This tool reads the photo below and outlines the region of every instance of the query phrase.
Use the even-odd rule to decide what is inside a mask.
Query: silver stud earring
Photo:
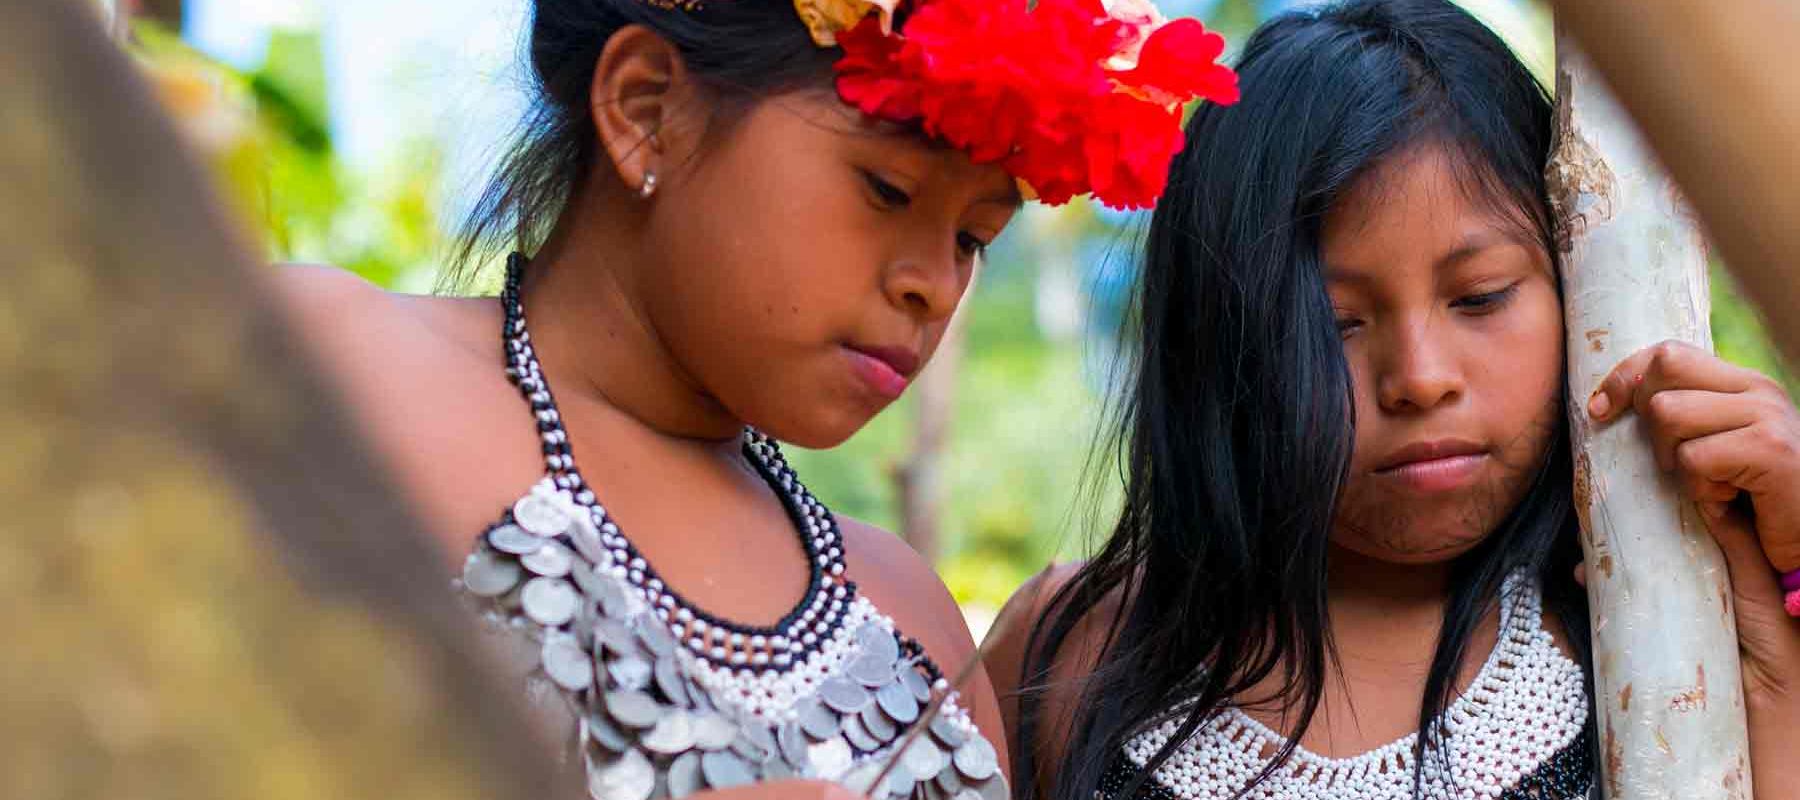
[[[646,172],[643,182],[640,187],[639,192],[640,199],[648,199],[655,193],[657,185],[657,178],[654,172]]]

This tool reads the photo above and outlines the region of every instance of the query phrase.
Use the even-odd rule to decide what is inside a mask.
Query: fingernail
[[[1724,504],[1712,502],[1704,502],[1700,504],[1702,512],[1708,519],[1716,520],[1724,516],[1726,508]]]
[[[1590,399],[1588,406],[1589,411],[1592,416],[1597,419],[1604,418],[1606,414],[1610,409],[1611,402],[1607,395],[1602,392],[1596,392]]]

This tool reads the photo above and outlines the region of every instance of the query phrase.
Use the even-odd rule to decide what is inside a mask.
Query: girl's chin
[[[1381,538],[1372,537],[1361,533],[1339,533],[1333,536],[1333,542],[1341,547],[1373,560],[1398,565],[1422,566],[1439,564],[1453,560],[1475,548],[1484,540],[1485,536],[1468,537],[1459,533],[1435,534],[1424,532]]]
[[[868,424],[875,414],[863,408],[844,409],[823,419],[804,419],[772,420],[767,424],[754,424],[760,431],[785,444],[809,450],[827,450],[841,445]]]

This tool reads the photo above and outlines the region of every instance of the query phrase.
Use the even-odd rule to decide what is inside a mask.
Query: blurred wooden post
[[[522,687],[497,678],[449,587],[450,576],[281,324],[280,314],[196,166],[88,2],[7,0],[0,5],[0,270],[0,503],[0,601],[10,619],[0,657],[0,765],[8,797],[33,798],[549,798],[573,795],[522,713]]]
[[[137,14],[157,22],[171,31],[179,33],[182,29],[185,19],[185,0],[119,0],[123,3],[134,6]]]
[[[1800,367],[1800,238],[1800,99],[1800,69],[1796,69],[1795,42],[1800,39],[1800,3],[1785,0],[1553,0],[1558,21],[1578,39],[1697,209],[1724,263],[1747,298],[1760,309],[1771,335],[1791,365]]]
[[[1672,478],[1661,472],[1635,415],[1601,428],[1590,424],[1584,401],[1619,359],[1643,347],[1672,337],[1710,348],[1706,244],[1677,187],[1663,172],[1627,114],[1608,93],[1591,66],[1564,36],[1558,46],[1558,142],[1549,173],[1562,253],[1577,507],[1581,517],[1594,636],[1595,702],[1600,727],[1602,790],[1612,800],[1750,798],[1751,791],[1744,705],[1731,596],[1723,555]]]
[[[899,500],[901,536],[929,562],[935,565],[941,555],[942,522],[949,492],[944,466],[947,457],[955,405],[956,387],[964,350],[965,313],[959,312],[953,317],[933,358],[917,379],[913,392],[917,408],[911,450],[894,472]],[[967,293],[975,291],[972,280]]]

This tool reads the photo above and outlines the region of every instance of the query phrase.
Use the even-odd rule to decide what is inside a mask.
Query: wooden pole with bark
[[[1660,471],[1636,416],[1598,427],[1585,414],[1585,400],[1621,358],[1664,339],[1681,339],[1710,349],[1707,245],[1679,190],[1657,162],[1632,122],[1567,36],[1558,36],[1558,139],[1549,174],[1563,267],[1571,421],[1576,463],[1576,502],[1583,532],[1594,643],[1596,713],[1600,729],[1602,790],[1611,799],[1741,800],[1751,796],[1745,712],[1730,588],[1724,559],[1692,503],[1685,500],[1674,480]]]
[[[499,676],[449,586],[450,577],[324,384],[312,372],[201,172],[88,2],[9,0],[0,4],[0,243],[0,443],[0,599],[9,619],[0,657],[0,769],[8,796],[71,798],[533,798],[577,797],[579,781],[544,758],[553,749],[522,714],[521,687]]]

